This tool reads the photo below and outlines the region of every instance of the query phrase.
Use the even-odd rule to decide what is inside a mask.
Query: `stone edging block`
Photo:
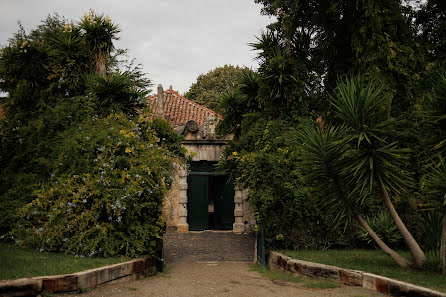
[[[360,271],[347,269],[328,265],[304,261],[291,258],[277,252],[269,252],[269,264],[272,269],[277,268],[295,273],[313,277],[320,277],[325,278],[351,286],[358,286],[369,289],[392,296],[417,297],[446,297],[446,294],[426,288],[407,283],[389,278]]]
[[[0,297],[31,296],[35,296],[44,291],[56,293],[76,291],[92,287],[109,282],[116,282],[120,280],[134,280],[153,271],[157,264],[150,258],[139,259],[97,268],[71,274],[17,279],[18,280],[8,280],[0,282]]]

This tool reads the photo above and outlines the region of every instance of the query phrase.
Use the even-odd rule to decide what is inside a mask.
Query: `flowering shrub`
[[[163,221],[161,214],[163,196],[166,191],[165,180],[170,178],[174,168],[178,163],[176,155],[166,148],[176,139],[160,138],[154,127],[161,120],[150,121],[144,115],[133,119],[121,114],[113,114],[105,118],[91,117],[59,135],[54,161],[54,170],[42,188],[35,192],[36,198],[21,209],[17,223],[10,235],[18,244],[37,248],[43,251],[60,251],[80,256],[107,256],[119,254],[130,256],[153,253],[156,242],[160,237]]]

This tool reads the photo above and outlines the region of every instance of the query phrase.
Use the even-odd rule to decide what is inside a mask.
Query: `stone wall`
[[[183,145],[185,146],[189,153],[191,153],[193,161],[219,161],[221,155],[222,155],[224,148],[225,143],[226,145],[226,140],[219,140],[214,139],[210,140],[187,140],[183,141]]]
[[[176,170],[174,174],[172,183],[171,188],[164,199],[163,204],[163,216],[166,223],[167,228],[176,227],[179,222],[179,185],[180,179],[178,170]]]
[[[277,252],[270,252],[268,262],[271,269],[276,269],[285,270],[297,274],[313,277],[325,278],[351,286],[358,286],[369,289],[392,296],[419,297],[446,297],[446,294],[422,287],[399,281],[390,278],[355,270],[348,269],[305,261],[294,259],[283,255]]]
[[[103,284],[134,280],[152,274],[160,264],[158,260],[150,258],[139,259],[126,262],[70,274],[63,275],[47,276],[9,280],[0,282],[0,296],[37,296],[40,292],[55,293],[72,292],[94,287]]]

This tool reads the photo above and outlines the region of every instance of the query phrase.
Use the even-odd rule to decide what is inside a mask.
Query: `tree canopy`
[[[249,70],[245,67],[242,67],[229,65],[225,65],[222,67],[218,67],[205,74],[200,74],[198,77],[196,82],[192,84],[189,90],[183,95],[187,98],[218,112],[220,109],[221,96],[227,93],[234,92],[239,86],[239,80],[243,73]]]
[[[114,43],[120,30],[108,17],[91,11],[78,22],[70,22],[57,15],[51,15],[37,28],[27,34],[22,28],[0,52],[0,89],[8,94],[2,101],[4,115],[0,120],[0,239],[45,251],[63,252],[79,256],[105,256],[121,254],[133,257],[144,254],[153,254],[156,250],[163,226],[161,211],[163,198],[168,188],[174,169],[179,167],[185,152],[181,145],[181,139],[166,122],[158,119],[150,120],[150,111],[141,103],[150,88],[150,81],[133,62],[126,63],[122,56],[126,52],[115,48]]]
[[[432,164],[432,153],[426,151],[425,144],[435,142],[438,148],[442,147],[442,139],[428,127],[422,115],[441,117],[442,108],[424,112],[425,107],[439,103],[426,93],[443,94],[438,86],[432,91],[433,79],[444,70],[444,44],[445,8],[441,1],[428,1],[420,5],[414,5],[409,1],[323,1],[254,0],[263,6],[262,12],[276,18],[251,46],[256,52],[260,67],[241,80],[241,85],[232,96],[223,96],[222,109],[223,119],[217,127],[221,134],[235,132],[235,140],[228,146],[220,163],[223,169],[237,181],[252,189],[249,196],[256,209],[257,218],[263,222],[269,244],[276,246],[286,245],[280,240],[286,233],[287,241],[299,246],[298,236],[317,229],[313,215],[318,214],[331,220],[327,224],[343,221],[349,224],[336,224],[326,228],[335,234],[340,230],[335,227],[344,226],[345,234],[325,237],[333,245],[356,245],[356,228],[347,217],[352,218],[390,255],[402,266],[408,266],[408,262],[393,252],[372,228],[373,217],[385,212],[393,219],[395,232],[400,232],[411,252],[416,266],[422,267],[426,261],[425,250],[437,245],[438,235],[433,236],[429,233],[442,228],[434,221],[425,229],[416,228],[417,222],[425,221],[420,212],[429,213],[424,196],[420,195],[422,179],[428,164]],[[323,247],[319,236],[314,235],[313,247]],[[283,215],[280,219],[271,215],[272,210]],[[287,226],[302,226],[289,233]],[[340,192],[336,195],[336,179]],[[290,141],[289,136],[300,140]],[[310,178],[319,172],[320,177]],[[304,205],[300,197],[306,197]],[[310,174],[305,167],[311,167]]]

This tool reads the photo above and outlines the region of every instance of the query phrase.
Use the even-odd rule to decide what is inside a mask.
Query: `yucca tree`
[[[440,239],[440,267],[439,267],[443,274],[445,273],[446,259],[445,260],[446,250],[446,162],[440,155],[438,165],[433,165],[431,168],[429,173],[425,175],[425,181],[424,186],[425,192],[429,195],[434,198],[435,203],[443,209],[443,214],[442,233]]]
[[[241,131],[241,124],[244,116],[247,114],[259,111],[260,109],[258,98],[259,80],[258,74],[250,70],[243,73],[239,81],[239,87],[236,91],[227,92],[221,95],[220,109],[222,112],[223,120],[219,121],[217,128],[217,133],[224,135],[230,133],[234,133],[234,138],[239,138]]]
[[[429,159],[430,167],[428,172],[424,178],[424,191],[433,198],[433,202],[439,207],[443,209],[443,220],[442,233],[440,239],[440,270],[445,274],[446,234],[446,163],[445,159],[446,153],[446,77],[439,75],[438,79],[435,81],[432,92],[426,96],[427,102],[423,107],[423,111],[425,118],[425,123],[434,131],[428,138],[428,146],[430,150],[438,155],[438,160],[433,159]]]
[[[346,126],[334,127],[329,126],[323,129],[320,126],[315,129],[310,126],[300,131],[299,135],[302,142],[302,165],[306,177],[309,181],[316,180],[321,185],[322,195],[318,195],[325,198],[322,201],[324,207],[330,210],[336,216],[337,222],[356,222],[363,228],[364,228],[377,245],[397,263],[401,267],[408,267],[411,263],[388,246],[383,241],[372,229],[363,217],[361,213],[365,206],[365,194],[354,196],[351,191],[351,183],[349,183],[350,176],[345,174],[342,169],[345,165],[345,156],[349,146],[347,135],[348,128]]]
[[[82,33],[92,53],[97,72],[101,75],[106,75],[106,65],[110,54],[115,48],[112,40],[118,40],[117,34],[121,31],[118,25],[114,24],[108,16],[100,15],[95,14],[91,9],[88,15],[86,13],[79,24]]]
[[[381,197],[405,242],[417,267],[422,267],[426,260],[426,256],[401,219],[390,198],[389,193],[398,194],[411,184],[411,177],[401,168],[408,156],[409,150],[398,148],[397,143],[388,141],[395,132],[393,127],[393,121],[388,115],[388,108],[390,104],[390,99],[383,86],[377,86],[372,83],[364,83],[360,76],[348,78],[344,81],[338,83],[336,95],[331,96],[331,103],[334,107],[336,116],[345,126],[349,148],[346,152],[345,161],[342,171],[343,175],[350,177],[349,184],[352,190],[349,195],[362,196],[372,192],[375,188],[379,189]]]
[[[431,150],[444,156],[446,155],[446,76],[440,75],[434,83],[433,89],[426,97],[427,101],[423,108],[423,112],[425,117],[425,121],[429,126],[434,126],[437,131],[431,135],[428,141],[428,145],[431,149]]]
[[[129,73],[125,72],[118,72],[112,73],[107,77],[97,74],[84,75],[85,83],[96,97],[98,101],[97,105],[100,113],[103,114],[109,114],[115,112],[122,112],[131,115],[135,115],[138,109],[143,107],[142,99],[147,95],[148,91],[138,87],[134,84]]]

